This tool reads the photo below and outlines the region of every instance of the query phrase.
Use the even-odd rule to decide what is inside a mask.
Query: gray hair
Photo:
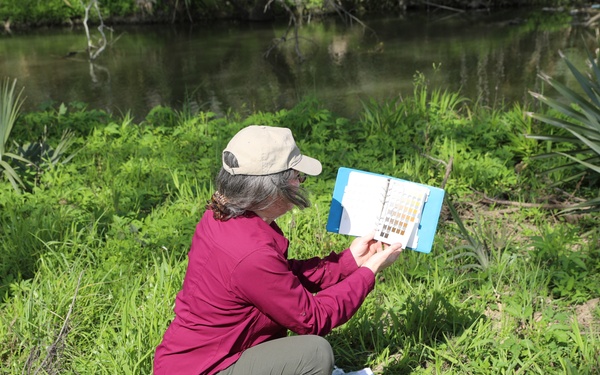
[[[290,169],[277,173],[262,176],[248,175],[232,175],[222,168],[216,177],[216,186],[217,190],[225,199],[220,209],[224,220],[246,214],[246,212],[266,209],[279,198],[283,199],[302,209],[310,206],[310,202],[307,196],[307,192],[300,187],[291,185],[290,180],[294,178],[296,172]],[[225,152],[223,159],[224,163],[231,167],[239,167],[238,162],[234,155],[229,152]]]

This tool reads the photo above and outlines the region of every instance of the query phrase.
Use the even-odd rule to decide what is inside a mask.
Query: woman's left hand
[[[350,246],[350,250],[358,266],[361,267],[367,259],[368,259],[379,250],[381,250],[382,246],[381,242],[374,240],[375,231],[374,231],[366,235],[355,239]]]

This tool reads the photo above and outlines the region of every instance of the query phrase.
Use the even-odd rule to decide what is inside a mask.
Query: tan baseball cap
[[[291,169],[313,176],[320,174],[322,170],[322,165],[318,160],[301,154],[294,140],[291,130],[287,128],[256,125],[251,125],[241,130],[232,138],[223,152],[231,152],[236,158],[240,167],[228,167],[223,160],[223,168],[232,175],[266,175],[280,172]]]

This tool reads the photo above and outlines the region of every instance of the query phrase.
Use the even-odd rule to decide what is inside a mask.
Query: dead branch
[[[587,21],[585,24],[586,27],[590,27],[591,26],[597,21],[600,19],[600,13],[599,13],[595,15],[588,20]]]
[[[65,318],[62,326],[56,339],[48,349],[46,356],[34,373],[34,375],[38,374],[39,371],[46,368],[48,365],[57,354],[59,345],[65,341],[68,330],[68,324],[70,320],[70,316],[72,312],[81,282],[83,271],[79,274],[78,280],[72,300],[69,309]]]
[[[177,12],[179,7],[179,0],[176,0],[175,6],[173,8],[173,12],[172,19],[171,23],[175,23],[176,17]],[[188,1],[184,1],[184,4],[189,21],[193,24],[193,19],[188,5]]]
[[[105,67],[101,65],[99,65],[91,61],[89,63],[89,70],[91,79],[93,83],[97,83],[100,81],[96,72],[98,70],[104,73],[108,81],[110,82],[111,78],[109,70]]]
[[[290,19],[288,23],[288,27],[284,35],[279,38],[274,39],[271,45],[265,53],[265,57],[268,57],[272,50],[288,40],[288,35],[292,27],[294,31],[294,39],[296,53],[301,62],[305,60],[301,52],[299,45],[299,38],[298,31],[299,27],[297,19],[294,13],[290,7],[286,4],[284,0],[277,0],[280,4],[286,11],[289,15]],[[265,13],[270,6],[274,0],[269,0],[264,9]]]
[[[453,161],[453,157],[450,157],[450,158],[446,166],[445,174],[441,185],[441,188],[444,189],[446,184],[448,180],[452,169]]]
[[[440,186],[443,190],[448,180],[452,169],[453,163],[453,156],[451,156],[448,162],[446,162],[440,159],[435,158],[429,155],[422,153],[421,154],[421,155],[429,159],[438,163],[438,164],[442,164],[445,165],[445,172],[443,180]]]
[[[12,32],[10,27],[11,23],[11,20],[9,19],[3,22],[3,28],[5,33],[7,34],[11,34]]]
[[[555,190],[568,197],[570,201],[571,200],[576,201],[582,203],[586,201],[585,199],[578,197],[575,196],[574,193],[570,193],[564,190],[559,188],[555,188]]]
[[[327,2],[346,23],[347,18],[351,21],[349,22],[352,23],[352,21],[356,22],[364,28],[370,30],[374,33],[375,33],[375,31],[369,27],[363,22],[355,16],[350,13],[342,6],[335,1],[333,0],[328,0]]]
[[[537,203],[515,202],[517,201],[502,200],[489,197],[483,193],[473,190],[476,193],[482,196],[482,202],[489,204],[496,204],[519,207],[530,208],[537,208],[551,210],[564,210],[577,209],[576,205],[567,204]],[[450,157],[448,162],[433,157],[422,152],[421,155],[439,164],[445,165],[445,172],[443,180],[440,186],[443,190],[444,189],[451,173],[453,162],[453,157]],[[580,202],[584,201],[583,199],[577,198],[567,192],[561,191],[571,199]]]
[[[485,203],[497,204],[513,206],[528,208],[537,208],[553,210],[556,209],[562,210],[575,208],[575,205],[561,204],[539,203],[517,202],[515,201],[495,199],[487,196],[484,193],[473,190],[476,193],[482,196],[482,201]]]
[[[104,31],[105,26],[103,20],[98,4],[98,0],[92,0],[86,5],[80,0],[81,4],[85,9],[85,14],[84,18],[83,23],[85,29],[87,40],[87,47],[88,55],[90,60],[95,60],[106,47],[108,43]],[[98,47],[93,44],[88,25],[89,15],[90,10],[93,6],[101,23],[98,27],[101,37],[100,41],[100,46]]]
[[[508,208],[499,210],[489,211],[478,211],[478,214],[485,215],[485,216],[494,215],[494,216],[499,215],[514,213],[520,209],[517,207],[511,207],[513,208]]]
[[[107,42],[106,36],[104,33],[104,24],[103,19],[101,13],[99,9],[97,0],[94,0],[94,6],[100,21],[100,25],[98,26],[98,30],[102,36],[100,48],[93,54],[92,55],[90,59],[95,60],[98,55],[106,48]]]
[[[302,63],[305,59],[301,51],[299,42],[301,38],[299,36],[299,28],[302,20],[298,20],[292,8],[289,7],[285,0],[273,0],[269,0],[264,8],[264,12],[276,1],[283,7],[290,17],[288,27],[285,32],[281,37],[273,39],[271,45],[264,54],[265,58],[268,57],[272,50],[289,40],[288,36],[293,28],[293,33],[294,47],[297,55]],[[370,30],[374,33],[376,32],[369,27],[355,16],[351,14],[333,0],[328,0],[326,4],[330,5],[344,21],[350,20],[350,22],[355,22],[359,24],[364,28]]]

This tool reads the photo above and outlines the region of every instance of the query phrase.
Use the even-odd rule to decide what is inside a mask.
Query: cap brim
[[[316,159],[303,155],[302,156],[301,160],[295,165],[291,168],[293,169],[306,174],[313,176],[319,175],[322,171],[322,166],[320,162]]]

